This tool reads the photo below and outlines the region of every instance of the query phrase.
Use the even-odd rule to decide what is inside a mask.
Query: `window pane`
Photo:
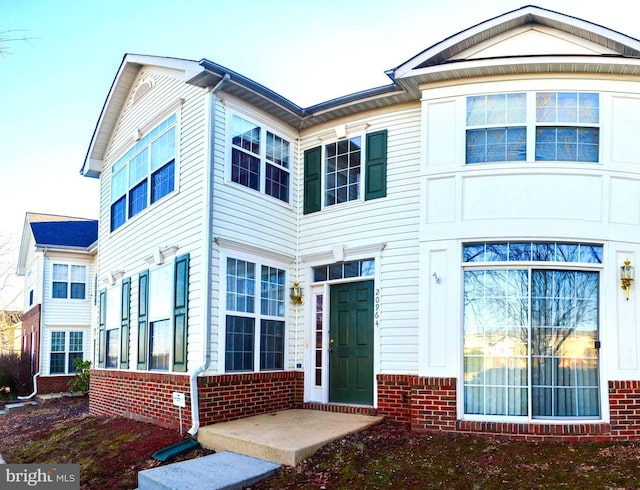
[[[265,193],[278,199],[284,202],[289,202],[289,173],[282,169],[268,164],[266,165],[265,186]]]
[[[53,277],[53,281],[60,281],[64,282],[68,281],[68,266],[64,264],[53,264],[53,270],[52,268]]]
[[[169,364],[171,337],[171,322],[167,319],[150,323],[150,342],[149,365],[151,370],[169,370]]]
[[[229,258],[227,260],[227,310],[251,313],[255,312],[255,264],[240,260]]]
[[[241,371],[252,371],[254,368],[254,354],[253,350],[254,342],[254,319],[241,317],[227,316],[226,323],[226,337],[225,370],[228,372]]]
[[[111,201],[113,202],[117,200],[126,193],[127,189],[127,169],[128,168],[124,167],[112,175],[111,184]]]
[[[67,287],[68,285],[65,281],[64,283],[60,282],[53,282],[52,289],[52,297],[55,298],[67,298]]]
[[[231,129],[232,133],[232,144],[240,148],[256,155],[260,155],[260,127],[248,121],[237,116],[233,116]]]
[[[145,180],[129,191],[129,218],[134,216],[143,210],[147,207],[147,181]]]
[[[83,332],[70,332],[69,351],[72,352],[83,352]]]
[[[289,142],[267,131],[266,136],[267,141],[266,152],[266,159],[285,168],[289,168]]]
[[[281,270],[272,267],[262,266],[261,289],[261,314],[273,316],[284,316],[285,312],[285,272]]]
[[[260,166],[260,159],[257,157],[234,148],[232,151],[232,181],[250,188],[257,190],[260,188],[259,178]]]
[[[134,158],[130,160],[128,167],[129,167],[129,182],[128,184],[130,188],[134,186],[138,183],[148,175],[148,148],[145,148],[137,154]]]
[[[126,194],[112,204],[111,209],[111,219],[110,228],[112,232],[123,225],[126,220]]]
[[[71,281],[74,282],[86,282],[86,266],[72,265],[71,268]]]
[[[261,323],[260,344],[260,370],[282,370],[284,367],[284,321],[263,320]]]
[[[511,128],[501,128],[479,129],[467,130],[466,137],[466,164],[485,162],[506,161],[524,161],[526,158],[526,128],[522,127],[513,127]]]
[[[151,175],[151,203],[154,203],[174,190],[174,169],[175,164],[173,160]]]
[[[156,269],[152,269],[149,273],[149,294],[148,298],[149,314],[151,320],[160,320],[172,317],[173,291],[173,264],[166,264]]]
[[[156,170],[168,162],[175,158],[175,126],[157,139],[151,144],[151,172]]]
[[[70,288],[70,293],[71,291],[70,297],[73,299],[85,299],[85,284],[83,283],[71,283]]]
[[[69,353],[68,358],[68,363],[67,372],[70,373],[75,373],[76,369],[76,364],[75,366],[76,359],[78,359],[82,360],[83,359],[83,355],[80,351],[75,353]]]
[[[65,352],[66,332],[51,332],[51,352]]]
[[[106,335],[106,349],[105,368],[118,368],[118,358],[120,342],[119,339],[119,331],[118,327],[113,329],[107,330]]]
[[[51,353],[50,358],[50,374],[65,374],[65,353]]]

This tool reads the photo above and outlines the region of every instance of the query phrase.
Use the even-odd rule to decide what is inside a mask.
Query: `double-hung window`
[[[291,151],[289,142],[268,129],[264,127],[234,114],[231,120],[231,181],[271,196],[281,201],[288,203],[290,198],[290,165]]]
[[[227,258],[226,266],[226,305],[225,368],[226,372],[278,370],[284,369],[285,301],[285,271],[277,268],[234,258]]]
[[[49,370],[50,374],[71,374],[75,372],[75,363],[76,359],[83,360],[83,332],[79,331],[51,331],[51,338],[50,366]]]
[[[386,197],[387,185],[387,131],[383,130],[362,135],[354,135],[321,146],[306,150],[304,154],[304,215],[335,205],[356,201],[369,200]]]
[[[589,244],[521,242],[515,243],[483,243],[466,245],[463,251],[464,285],[464,348],[464,412],[466,416],[483,417],[520,417],[524,419],[596,419],[600,417],[599,349],[599,305],[602,246]]]
[[[517,93],[471,96],[466,98],[466,152],[465,163],[470,164],[494,162],[539,161],[599,162],[599,97],[598,93],[582,92],[524,92]]]
[[[149,303],[148,307],[149,317],[149,370],[169,371],[170,366],[171,340],[171,326],[174,284],[172,264],[167,264],[149,271]]]
[[[56,298],[61,299],[65,298],[76,299],[86,299],[87,268],[83,265],[57,264],[54,263],[52,267],[52,298]]]
[[[111,208],[110,227],[113,232],[130,219],[174,190],[175,186],[176,128],[176,115],[172,116],[166,120],[141,139],[112,166],[111,173]]]
[[[121,295],[119,286],[110,287],[106,292],[106,344],[105,367],[111,369],[116,369],[119,365],[120,343],[120,331]]]

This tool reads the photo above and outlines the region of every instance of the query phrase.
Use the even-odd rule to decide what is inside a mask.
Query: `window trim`
[[[288,336],[290,325],[288,319],[289,312],[288,289],[290,278],[289,268],[286,264],[260,257],[252,256],[240,252],[228,251],[221,251],[220,260],[223,265],[221,269],[220,306],[220,324],[223,328],[219,337],[219,357],[220,371],[229,374],[270,372],[281,372],[287,369],[289,359],[288,354],[289,341]],[[253,368],[249,370],[226,370],[227,318],[230,317],[252,318],[254,322],[253,335]],[[245,312],[227,309],[227,268],[228,258],[254,264],[254,312]],[[283,337],[282,368],[261,370],[262,334],[261,324],[263,320],[274,320],[283,322]],[[282,316],[271,315],[261,312],[262,267],[276,269],[284,273],[283,290],[284,311]]]
[[[284,132],[268,122],[242,112],[230,110],[226,122],[228,130],[226,137],[226,156],[225,183],[246,191],[266,196],[282,206],[293,207],[294,159],[294,139],[288,136],[284,136]],[[232,176],[233,168],[233,151],[235,147],[247,154],[259,158],[258,189],[234,181]],[[233,144],[233,122],[236,117],[260,128],[260,154],[241,149]],[[266,171],[269,164],[283,171],[288,174],[287,201],[266,192]],[[266,157],[267,145],[267,132],[289,144],[288,158],[289,164],[288,169],[274,162],[268,161]]]

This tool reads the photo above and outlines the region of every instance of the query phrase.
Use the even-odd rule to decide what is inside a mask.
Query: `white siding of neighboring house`
[[[425,328],[421,343],[421,376],[460,376],[461,364],[462,309],[461,248],[463,243],[476,241],[515,240],[586,242],[604,243],[604,261],[601,274],[600,332],[603,379],[637,379],[640,374],[640,337],[637,332],[640,320],[637,305],[640,296],[636,287],[632,285],[630,301],[626,302],[618,280],[619,268],[627,256],[634,265],[640,257],[640,177],[637,135],[640,130],[640,90],[634,81],[582,75],[558,78],[485,80],[482,84],[450,85],[423,91],[424,162],[422,182],[424,198],[420,217],[421,267],[424,286],[420,323]],[[600,163],[530,162],[465,165],[465,97],[469,95],[524,91],[586,91],[600,93]],[[430,278],[435,273],[442,277],[441,285],[435,285]],[[437,308],[446,301],[447,307]]]
[[[381,254],[380,269],[376,273],[376,288],[380,290],[379,326],[375,334],[377,341],[375,365],[377,373],[418,373],[418,311],[419,307],[418,282],[418,237],[420,190],[420,105],[410,104],[361,115],[305,131],[301,141],[297,180],[299,188],[298,199],[302,199],[303,151],[335,140],[334,127],[345,123],[350,128],[366,127],[367,133],[388,129],[387,164],[387,197],[368,201],[350,202],[325,208],[318,212],[301,216],[300,229],[300,251],[302,256],[325,256],[320,262],[327,265],[336,261],[330,256],[334,246],[344,247],[348,255],[349,249],[387,243]],[[305,347],[304,321],[300,318],[297,336],[297,351],[302,353]],[[300,268],[303,285],[310,282],[311,267],[321,263],[303,263]]]
[[[35,241],[31,232],[29,236],[26,256],[24,262],[26,266],[25,278],[24,301],[23,311],[25,312],[34,306],[42,303],[42,269],[41,265],[42,257],[42,252],[36,252],[35,245]],[[31,272],[30,284],[33,289],[33,301],[31,305],[29,305],[29,288],[27,282],[27,274]]]
[[[213,264],[212,284],[220,284],[220,289],[213,287],[211,300],[212,308],[211,364],[208,373],[213,374],[224,372],[224,361],[223,344],[221,337],[224,333],[224,305],[220,305],[223,288],[225,265],[221,262],[226,256],[263,263],[284,269],[287,274],[286,295],[288,311],[288,337],[285,342],[289,345],[294,323],[295,312],[288,298],[288,289],[294,280],[294,263],[296,251],[296,218],[294,210],[295,188],[295,155],[297,144],[297,133],[277,120],[226,94],[222,94],[216,103],[214,156],[213,237],[218,241],[213,246],[212,255]],[[291,154],[291,168],[290,185],[292,189],[290,202],[286,203],[263,193],[235,183],[230,180],[230,163],[231,155],[230,136],[227,130],[233,114],[257,123],[290,142]],[[291,352],[285,362],[285,369],[294,369],[296,360]]]
[[[107,152],[101,177],[100,258],[98,285],[99,290],[110,286],[110,272],[124,270],[123,278],[131,277],[130,358],[129,369],[136,369],[137,353],[138,276],[141,271],[158,267],[147,259],[160,247],[178,246],[176,253],[165,258],[165,263],[172,263],[176,256],[190,253],[188,332],[188,368],[199,365],[202,359],[201,334],[201,307],[203,284],[202,229],[205,215],[204,204],[205,189],[203,184],[206,165],[207,146],[206,95],[203,90],[184,84],[182,72],[144,67],[128,98],[117,125]],[[175,190],[160,201],[151,205],[112,233],[110,231],[110,217],[111,167],[135,142],[132,135],[136,128],[141,128],[143,136],[173,113],[177,114],[177,130],[175,178]],[[154,87],[133,103],[133,97],[138,81],[153,78]]]

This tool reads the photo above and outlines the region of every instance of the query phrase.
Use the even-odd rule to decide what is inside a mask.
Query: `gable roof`
[[[86,248],[90,247],[98,239],[98,224],[97,220],[88,220],[86,221],[56,221],[31,223],[31,229],[35,240],[36,246]]]
[[[155,66],[183,71],[185,83],[215,91],[220,90],[234,95],[299,130],[350,115],[406,102],[419,101],[421,97],[421,87],[427,84],[473,77],[513,75],[531,73],[604,73],[616,75],[640,75],[640,41],[605,27],[571,16],[531,5],[527,5],[475,25],[429,47],[398,66],[385,72],[391,80],[391,84],[339,97],[304,109],[255,81],[206,59],[198,61],[163,57],[129,54],[125,55],[111,87],[95,129],[80,173],[85,176],[98,177],[102,171],[102,162],[120,113],[143,66]],[[521,51],[504,51],[494,48],[499,42],[508,39],[510,34],[523,36],[519,45],[526,44],[527,31],[535,31],[538,39],[542,37],[553,38],[553,33],[561,33],[560,47],[547,54],[539,46]]]
[[[90,219],[39,213],[26,213],[19,253],[17,268],[17,275],[24,275],[29,247],[34,246],[38,248],[71,251],[89,254],[94,254],[98,239],[98,221]]]
[[[407,90],[416,91],[419,85],[433,82],[479,76],[491,76],[524,73],[541,73],[560,72],[581,73],[600,72],[631,75],[640,75],[640,41],[631,37],[591,22],[540,7],[528,5],[482,22],[449,37],[424,50],[398,66],[386,72],[391,79]],[[600,53],[585,54],[584,49],[569,49],[565,52],[540,54],[535,52],[535,46],[528,52],[519,52],[484,58],[480,57],[466,58],[459,56],[471,49],[524,27],[550,29],[594,47],[600,47]]]

